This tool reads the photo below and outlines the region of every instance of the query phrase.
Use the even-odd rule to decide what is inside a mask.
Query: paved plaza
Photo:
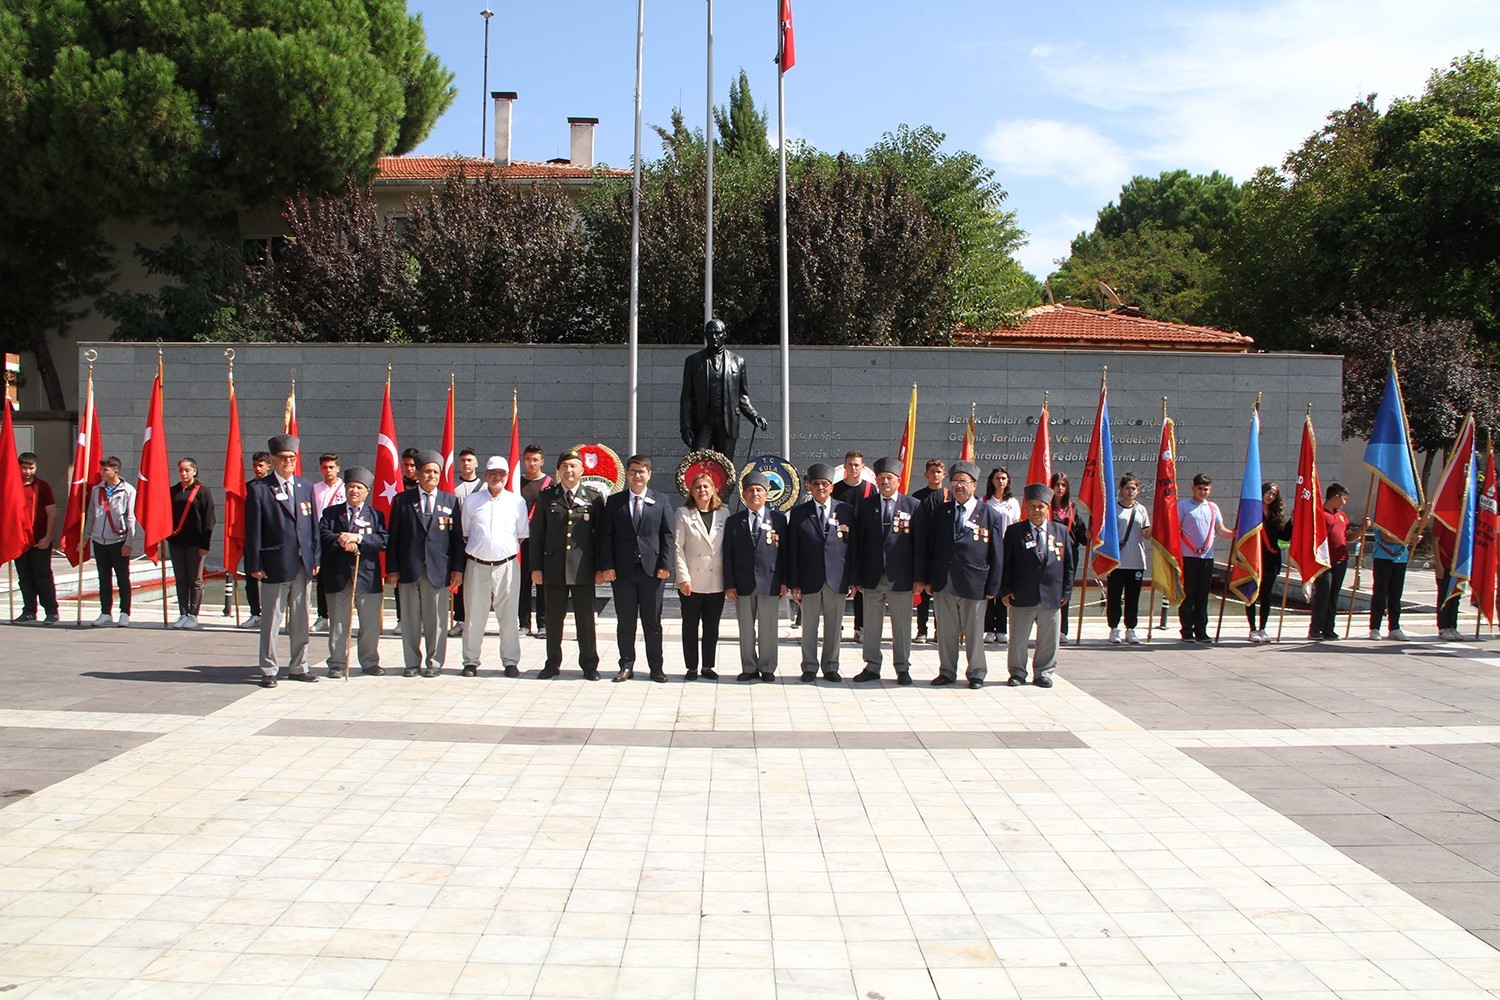
[[[571,661],[558,681],[537,682],[543,643],[524,638],[523,679],[500,678],[494,639],[481,678],[459,678],[456,640],[442,678],[368,677],[257,689],[253,635],[238,630],[0,628],[0,995],[14,997],[860,998],[874,1000],[1046,997],[1500,997],[1500,643],[1245,644],[1242,626],[1221,646],[1108,646],[1097,624],[1086,647],[1065,646],[1055,689],[1003,687],[1003,649],[994,649],[985,689],[929,688],[936,648],[916,646],[915,686],[797,683],[796,632],[783,629],[781,684],[683,683],[678,632],[668,629],[668,684],[612,683],[614,621],[600,622],[606,681],[587,684]],[[732,620],[727,619],[720,673],[737,672]],[[400,666],[398,640],[385,638],[383,662]],[[845,644],[845,678],[858,670],[858,655]],[[1430,631],[1430,616],[1411,615],[1410,632]]]

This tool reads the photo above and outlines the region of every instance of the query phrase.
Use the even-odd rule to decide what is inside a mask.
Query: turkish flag
[[[11,562],[33,545],[32,519],[16,456],[17,452],[9,400],[0,397],[0,406],[4,411],[0,424],[0,562]]]
[[[236,394],[231,375],[228,384],[228,432],[223,476],[224,502],[224,566],[227,573],[233,574],[242,557],[244,545],[244,509],[247,493],[247,486]]]
[[[300,435],[296,410],[295,382],[286,400],[284,415],[284,433],[298,438],[298,446],[294,475],[301,476],[303,472],[300,444]]]
[[[402,491],[403,483],[395,423],[391,403],[389,377],[385,387],[383,406],[378,433],[374,474],[374,490],[370,499],[371,505],[383,513],[389,526],[394,499]],[[382,553],[382,569],[384,564],[384,554]]]
[[[454,480],[453,471],[455,462],[454,387],[451,381],[447,399],[446,416],[441,438],[442,469],[438,489],[451,493],[454,488]]]
[[[1050,415],[1047,407],[1044,403],[1039,419],[1029,463],[1025,485],[1037,484],[1050,485],[1051,479],[1050,454]]]
[[[781,72],[785,72],[793,67],[796,61],[795,52],[795,43],[791,0],[779,0],[779,48],[777,60]]]
[[[90,557],[91,546],[87,538],[82,537],[88,499],[93,489],[103,481],[98,465],[103,457],[102,434],[94,398],[92,377],[89,377],[85,406],[80,420],[62,537],[59,546],[72,566],[77,566]]]
[[[513,387],[512,424],[508,460],[509,470],[506,488],[513,492],[518,492],[521,475],[522,454],[521,450],[520,439],[517,390]]]
[[[160,562],[159,544],[173,532],[170,492],[171,477],[162,407],[162,371],[160,365],[152,388],[138,474],[136,505],[136,517],[142,536],[144,553],[154,562]]]

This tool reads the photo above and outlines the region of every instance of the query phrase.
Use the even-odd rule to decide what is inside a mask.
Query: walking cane
[[[358,595],[358,584],[360,557],[359,547],[356,545],[352,578],[350,604],[346,625],[345,644],[345,662],[343,679],[346,684],[351,668],[349,653],[349,647],[352,636],[352,629],[354,618],[354,611]],[[383,602],[383,586],[382,588],[382,604]]]

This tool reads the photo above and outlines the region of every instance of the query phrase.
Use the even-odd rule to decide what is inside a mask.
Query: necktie
[[[423,493],[423,514],[430,517],[433,512],[433,495],[428,493]]]
[[[954,535],[955,539],[959,538],[963,533],[965,526],[965,514],[966,510],[965,505],[959,505],[955,506],[955,514]]]
[[[632,495],[632,520],[634,525],[638,528],[640,523],[642,510],[641,505],[641,497],[638,495]]]
[[[828,516],[826,508],[820,504],[817,507],[819,524],[820,528],[826,532],[828,525]]]
[[[888,498],[882,500],[882,523],[885,530],[889,530],[892,522],[892,501]]]
[[[1033,525],[1034,543],[1037,557],[1039,561],[1045,563],[1047,555],[1046,538],[1045,530],[1040,526]]]

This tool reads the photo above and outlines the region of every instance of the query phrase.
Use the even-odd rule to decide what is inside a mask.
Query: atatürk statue
[[[743,357],[725,349],[726,329],[722,321],[713,318],[704,325],[705,347],[685,360],[680,406],[681,439],[691,450],[710,448],[723,454],[733,462],[741,415],[751,420],[760,431],[768,428],[768,421],[757,413],[748,395],[747,365]]]

